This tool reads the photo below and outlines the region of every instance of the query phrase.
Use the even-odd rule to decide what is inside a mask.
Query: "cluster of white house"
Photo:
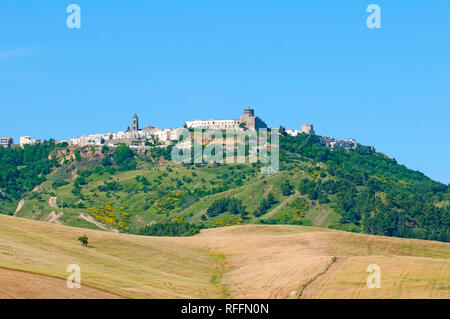
[[[322,136],[321,139],[321,143],[325,146],[329,147],[330,148],[340,147],[346,150],[364,149],[369,151],[371,152],[375,152],[375,148],[372,146],[366,146],[361,144],[354,139],[351,138],[343,140],[339,140],[331,137],[326,136]]]
[[[11,137],[7,136],[5,137],[0,137],[0,146],[6,147],[10,147],[15,145],[14,143],[14,139]],[[38,141],[27,136],[23,136],[21,137],[20,138],[20,144],[18,144],[22,147],[25,145],[32,145],[36,143]]]
[[[183,129],[181,128],[167,129],[161,129],[150,126],[140,129],[138,117],[135,113],[132,120],[132,128],[128,127],[126,131],[122,131],[113,133],[105,133],[86,135],[61,141],[66,142],[70,145],[82,146],[100,146],[105,145],[109,147],[114,147],[124,143],[129,145],[134,148],[144,148],[148,142],[155,143],[167,144],[174,141],[178,141]],[[254,110],[248,107],[238,119],[233,119],[215,120],[217,119],[186,121],[182,128],[218,129],[245,130],[257,130],[261,128],[267,128],[266,122],[254,115]],[[314,134],[312,125],[303,125],[300,130],[287,130],[288,134],[295,136],[303,133]],[[35,144],[38,141],[27,136],[20,137],[20,146]],[[2,137],[0,140],[0,146],[9,147],[14,145],[13,139],[9,137]],[[178,147],[191,147],[192,141],[186,140]]]
[[[168,144],[178,140],[182,134],[183,128],[165,129],[161,129],[150,126],[140,129],[137,115],[135,114],[132,121],[132,128],[128,127],[126,131],[122,131],[114,133],[93,134],[69,139],[61,142],[66,142],[70,145],[82,146],[100,146],[105,145],[109,147],[114,147],[124,143],[129,145],[133,148],[144,148],[155,143]],[[215,129],[250,130],[257,130],[261,128],[267,128],[266,123],[258,117],[254,116],[254,110],[248,107],[241,116],[237,119],[215,120],[217,119],[186,121],[183,126],[185,128]],[[324,136],[321,139],[322,144],[331,148],[338,147],[342,147],[346,149],[368,148],[373,150],[373,147],[364,146],[360,144],[353,139],[341,140],[337,140],[333,138]],[[315,134],[313,125],[307,124],[303,124],[299,130],[286,129],[286,133],[292,136],[297,136],[301,134]],[[12,137],[0,137],[0,146],[7,147],[15,146]],[[39,141],[23,135],[20,139],[20,146],[28,145],[32,145]],[[182,148],[188,148],[192,146],[192,141],[189,139],[177,145]]]
[[[113,133],[94,134],[90,135],[73,138],[66,141],[69,145],[86,146],[98,146],[105,145],[109,147],[114,147],[124,143],[127,144],[134,148],[139,148],[145,146],[146,141],[165,143],[178,140],[182,130],[181,128],[171,129],[160,129],[151,127],[147,127],[141,130],[130,130]]]
[[[144,148],[147,142],[157,142],[166,144],[174,141],[178,141],[183,129],[220,129],[224,130],[228,129],[235,130],[256,130],[260,128],[267,128],[267,124],[258,117],[254,115],[254,110],[248,107],[238,119],[216,120],[217,119],[186,121],[182,128],[166,129],[161,129],[150,126],[140,129],[138,117],[135,113],[132,120],[132,127],[128,127],[126,131],[114,133],[95,134],[73,138],[66,141],[69,145],[88,146],[96,146],[105,145],[111,147],[117,146],[123,143],[129,144],[132,148]],[[189,148],[192,144],[192,140],[186,140],[177,146],[183,148]]]
[[[298,130],[286,129],[286,133],[294,137],[301,134],[315,134],[313,127],[313,125],[308,124],[304,124],[301,126],[301,130]]]

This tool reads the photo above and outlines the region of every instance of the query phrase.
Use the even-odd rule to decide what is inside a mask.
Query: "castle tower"
[[[306,134],[310,134],[314,135],[315,133],[313,127],[313,125],[309,124],[303,124],[301,127],[301,133]]]
[[[254,117],[254,109],[251,109],[249,106],[248,108],[244,110],[244,115],[246,115],[250,117]]]
[[[132,127],[133,131],[137,131],[139,130],[139,126],[137,114],[134,114],[133,119]]]

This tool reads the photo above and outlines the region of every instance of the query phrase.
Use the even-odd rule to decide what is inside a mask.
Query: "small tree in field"
[[[77,239],[83,244],[81,245],[87,246],[88,244],[88,237],[85,235],[81,236]]]

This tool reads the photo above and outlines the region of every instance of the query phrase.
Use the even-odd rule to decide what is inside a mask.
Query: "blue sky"
[[[248,1],[244,0],[212,1],[55,1],[30,1],[2,0],[0,4],[0,135],[18,138],[23,135],[44,139],[50,138],[63,139],[85,134],[124,130],[135,112],[139,115],[141,124],[159,127],[180,127],[186,119],[235,118],[249,105],[272,127],[299,128],[302,123],[313,123],[317,133],[338,138],[354,138],[364,144],[371,145],[409,167],[445,184],[450,182],[449,120],[450,114],[450,1]],[[81,6],[82,28],[77,30],[66,28],[66,8],[71,2]],[[368,29],[366,8],[371,2],[381,6],[382,29]]]

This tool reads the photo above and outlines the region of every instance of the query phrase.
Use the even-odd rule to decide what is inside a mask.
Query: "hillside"
[[[313,227],[274,225],[246,225],[203,230],[199,235],[184,238],[139,236],[56,225],[2,215],[0,219],[0,298],[28,297],[63,298],[93,297],[98,298],[325,298],[450,298],[450,244],[428,241],[385,237],[352,233]],[[79,291],[64,288],[64,281],[69,274],[65,272],[68,264],[78,264],[81,268],[82,284],[86,286]],[[366,269],[369,264],[379,264],[381,271],[381,289],[366,288]],[[89,239],[88,247],[82,246],[76,238],[85,233]],[[34,288],[36,284],[44,286],[45,293]]]
[[[2,168],[0,172],[0,213],[54,223],[91,229],[149,235],[188,235],[196,233],[198,229],[247,224],[287,224],[325,227],[355,232],[400,237],[426,239],[450,242],[450,188],[402,165],[383,154],[364,149],[346,150],[339,148],[331,149],[321,144],[320,138],[314,135],[303,135],[296,137],[280,135],[280,169],[275,175],[262,175],[260,171],[262,164],[211,164],[177,165],[169,161],[172,144],[166,148],[151,146],[144,152],[136,152],[124,145],[114,149],[103,147],[89,147],[79,148],[51,141],[21,149],[0,149]]]

